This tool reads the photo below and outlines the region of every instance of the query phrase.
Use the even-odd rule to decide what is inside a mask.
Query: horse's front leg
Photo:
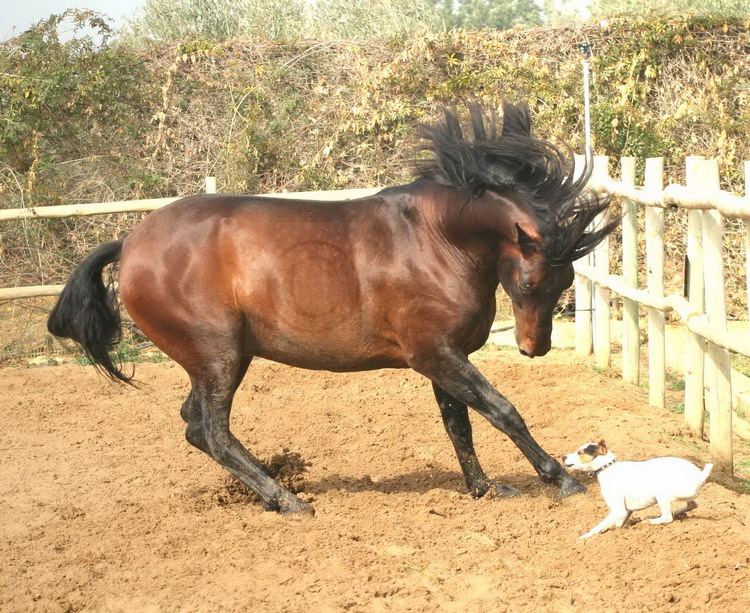
[[[518,490],[495,482],[489,479],[482,468],[476,455],[473,442],[472,427],[469,419],[467,405],[458,400],[433,383],[434,392],[438,403],[445,428],[452,442],[470,494],[476,498],[485,496],[496,497],[519,496]]]
[[[522,418],[514,406],[492,386],[480,372],[469,361],[467,356],[458,351],[445,348],[411,355],[408,361],[411,367],[432,380],[434,384],[458,401],[473,408],[487,419],[492,425],[506,434],[513,441],[534,467],[542,481],[555,483],[559,488],[557,496],[562,497],[585,491],[585,487],[566,472],[560,464],[546,453],[533,438]],[[467,455],[464,460],[469,462],[472,455]]]

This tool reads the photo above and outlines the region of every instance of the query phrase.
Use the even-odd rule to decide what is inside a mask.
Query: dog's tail
[[[710,475],[711,471],[712,471],[713,465],[712,463],[707,463],[701,473],[702,477],[701,486],[705,483]]]

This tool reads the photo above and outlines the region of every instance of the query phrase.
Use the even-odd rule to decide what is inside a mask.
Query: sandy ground
[[[477,501],[468,496],[427,382],[413,372],[389,371],[343,375],[297,370],[269,363],[253,364],[239,392],[233,417],[234,433],[262,458],[288,448],[310,462],[303,497],[316,506],[316,518],[297,520],[270,514],[238,492],[221,468],[185,442],[178,409],[188,390],[185,374],[173,363],[137,365],[144,392],[108,384],[89,368],[73,366],[0,370],[3,426],[0,430],[0,601],[1,611],[576,611],[594,607],[609,611],[748,611],[750,599],[750,497],[709,481],[692,516],[661,527],[640,521],[582,542],[577,538],[607,514],[596,483],[588,480],[589,493],[555,502],[553,487],[543,485],[515,447],[480,418],[474,419],[476,446],[488,473],[523,491],[522,499]],[[571,451],[590,438],[602,436],[622,460],[676,454],[702,465],[708,457],[705,443],[691,443],[680,434],[680,416],[648,407],[643,389],[628,385],[609,373],[597,373],[566,350],[532,361],[505,350],[477,357],[474,361],[519,408],[537,439],[553,456]],[[634,514],[638,520],[659,515],[654,508]]]

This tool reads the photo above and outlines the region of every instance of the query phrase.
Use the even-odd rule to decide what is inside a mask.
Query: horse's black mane
[[[609,199],[584,189],[593,169],[588,162],[578,178],[574,178],[574,164],[571,149],[565,144],[566,154],[552,143],[532,137],[529,110],[527,104],[515,105],[503,101],[503,127],[498,134],[496,113],[489,114],[477,103],[469,105],[473,138],[466,137],[455,110],[444,109],[444,122],[433,125],[423,125],[421,135],[426,141],[420,149],[434,153],[433,158],[417,162],[418,173],[422,177],[466,191],[476,197],[488,189],[512,196],[528,206],[536,217],[540,232],[544,238],[544,253],[551,263],[557,265],[573,261],[589,253],[618,223],[619,219],[613,218],[591,231],[586,231],[591,222],[608,207]]]

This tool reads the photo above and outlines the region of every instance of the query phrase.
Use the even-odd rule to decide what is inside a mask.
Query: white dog
[[[616,457],[606,446],[603,440],[598,443],[585,443],[576,452],[562,456],[567,468],[588,472],[599,479],[602,495],[610,510],[609,516],[580,538],[588,538],[613,526],[622,527],[633,512],[658,504],[662,515],[649,521],[653,524],[673,522],[672,501],[687,501],[673,515],[680,515],[698,507],[696,500],[714,465],[707,463],[702,471],[687,460],[673,457],[663,457],[640,462],[617,462]]]

